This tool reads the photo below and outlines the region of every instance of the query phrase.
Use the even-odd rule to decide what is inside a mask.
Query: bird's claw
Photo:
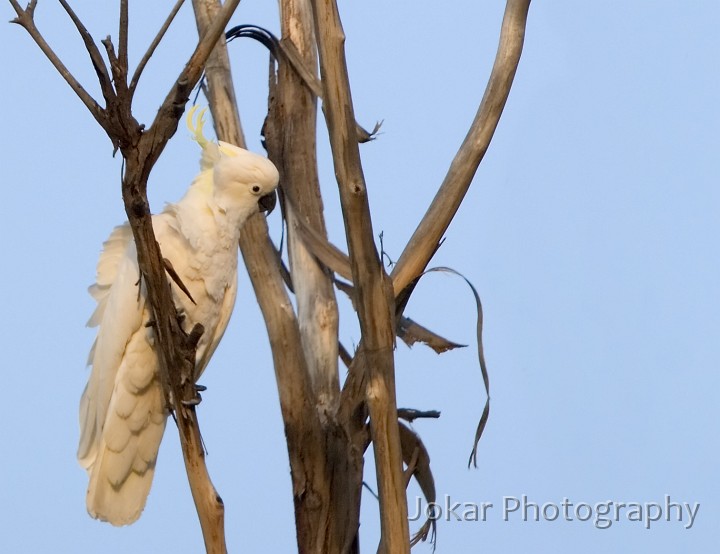
[[[202,400],[202,397],[199,392],[203,392],[207,390],[207,386],[196,384],[193,385],[194,388],[195,396],[192,398],[186,400],[182,400],[181,404],[185,406],[196,406],[200,404]]]
[[[195,397],[188,400],[182,400],[181,403],[182,405],[187,407],[196,406],[200,404],[202,400],[201,395],[197,393]]]

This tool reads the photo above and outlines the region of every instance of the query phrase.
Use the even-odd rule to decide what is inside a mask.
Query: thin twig
[[[177,0],[170,13],[140,61],[131,79],[129,87],[130,96],[132,99],[140,77],[145,67],[161,41],[185,0]]]
[[[107,68],[100,52],[87,29],[66,1],[67,0],[59,0],[61,5],[65,10],[75,25],[83,41],[97,75],[103,96],[108,104],[115,98],[115,93],[113,89],[112,82]]]
[[[440,418],[441,412],[437,410],[421,410],[406,408],[398,408],[397,413],[399,418],[401,418],[411,423],[416,419],[425,418],[431,418],[435,419]]]
[[[344,365],[349,368],[352,362],[353,356],[347,350],[342,343],[338,343],[339,352],[339,356]]]
[[[119,69],[119,60],[115,50],[115,48],[110,35],[109,34],[106,38],[101,40],[101,44],[105,47],[106,53],[110,62],[111,72],[114,73],[113,69]],[[113,79],[115,76],[113,73]]]
[[[503,20],[498,49],[491,75],[476,116],[464,141],[457,153],[440,188],[427,211],[391,272],[394,291],[396,296],[419,276],[427,265],[459,207],[468,189],[478,167],[488,148],[508,97],[519,62],[523,45],[527,16],[531,0],[508,0]]]
[[[121,54],[116,53],[111,37],[109,35],[101,41],[106,50],[110,65],[115,91],[118,101],[112,104],[114,109],[123,109],[129,117],[131,109],[131,104],[127,84],[127,59],[124,64],[121,59]]]
[[[104,110],[98,103],[82,86],[67,68],[44,39],[36,27],[34,20],[34,12],[36,4],[36,0],[31,1],[28,5],[26,9],[22,9],[16,0],[9,0],[17,15],[11,22],[22,26],[38,46],[58,72],[80,99],[87,108],[98,123],[106,130],[106,120]]]
[[[377,500],[375,501],[379,501],[379,497],[377,494],[370,486],[366,481],[362,481],[362,485],[365,489],[369,491],[369,493]]]
[[[128,0],[120,0],[120,10],[118,40],[118,61],[120,69],[127,76],[128,68],[128,30],[129,26],[128,5]]]

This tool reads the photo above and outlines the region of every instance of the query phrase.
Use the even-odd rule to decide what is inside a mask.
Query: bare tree
[[[236,28],[235,36],[249,35],[264,41],[273,51],[265,135],[268,154],[281,173],[281,203],[287,226],[289,268],[285,266],[262,217],[254,217],[244,228],[239,244],[268,330],[292,475],[298,548],[300,552],[332,553],[359,552],[358,534],[364,453],[372,442],[377,475],[381,528],[380,553],[408,552],[412,544],[429,536],[433,525],[429,520],[411,540],[408,526],[406,488],[411,476],[416,478],[429,502],[436,499],[428,453],[419,437],[397,419],[438,416],[434,413],[396,408],[394,365],[395,336],[424,341],[440,351],[456,346],[402,315],[416,283],[426,269],[462,201],[497,126],[519,62],[530,0],[507,0],[499,47],[487,87],[469,131],[435,196],[389,276],[375,244],[358,144],[372,137],[356,123],[345,60],[343,30],[335,0],[281,0],[281,40],[257,28]],[[35,0],[23,9],[16,0],[9,0],[17,14],[14,22],[22,25],[101,125],[124,160],[122,190],[125,207],[138,248],[138,261],[153,311],[163,385],[168,403],[177,420],[186,468],[208,552],[225,553],[223,505],[211,482],[205,466],[194,399],[196,392],[192,379],[196,345],[203,328],[183,333],[171,296],[162,255],[154,237],[146,191],[149,173],[175,130],[189,96],[205,70],[205,88],[219,140],[245,146],[232,83],[227,49],[222,34],[240,0],[192,0],[200,38],[196,49],[169,91],[152,125],[144,128],[133,116],[132,101],[141,73],[183,2],[178,0],[132,76],[128,70],[128,0],[121,0],[117,51],[109,37],[102,41],[106,57],[65,0],[59,0],[81,35],[100,83],[105,107],[90,96],[48,45],[34,23]],[[330,139],[348,246],[347,255],[328,242],[319,183],[315,147],[317,98],[321,99]],[[350,295],[360,324],[361,340],[355,352],[349,352],[339,343],[336,288]],[[476,434],[476,445],[489,414],[488,399]],[[349,367],[344,384],[339,377],[339,360]],[[479,356],[486,387],[488,382],[480,343]],[[297,312],[292,307],[290,294],[295,294]]]

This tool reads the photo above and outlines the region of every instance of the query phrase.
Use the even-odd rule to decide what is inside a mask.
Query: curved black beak
[[[259,208],[260,212],[266,212],[266,215],[271,213],[275,207],[277,199],[275,191],[274,191],[259,198],[258,203]]]

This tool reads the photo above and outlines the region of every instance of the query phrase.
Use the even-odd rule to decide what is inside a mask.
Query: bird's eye
[[[255,193],[259,193],[261,189],[262,188],[258,185],[253,185],[252,190]]]

